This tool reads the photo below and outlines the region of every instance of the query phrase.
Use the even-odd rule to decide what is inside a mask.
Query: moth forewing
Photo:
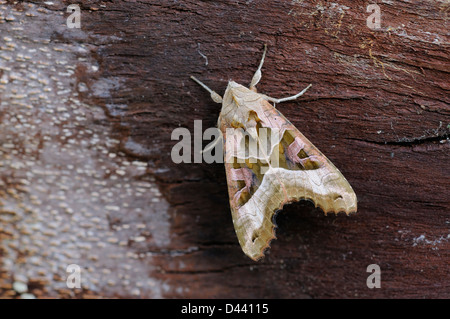
[[[260,127],[258,130],[259,134],[258,135],[259,147],[258,152],[261,158],[264,158],[264,160],[267,165],[261,168],[261,173],[265,174],[270,167],[279,167],[280,152],[278,148],[281,140],[281,136],[279,128]]]
[[[262,100],[259,108],[251,109],[261,115],[259,134],[258,138],[260,149],[269,165],[253,165],[249,167],[247,163],[241,163],[236,167],[226,163],[227,179],[229,187],[230,203],[236,232],[243,250],[250,258],[257,260],[264,255],[264,250],[269,247],[271,240],[275,238],[275,226],[272,220],[274,213],[282,208],[284,204],[307,198],[323,209],[325,213],[332,212],[336,213],[342,211],[348,214],[356,209],[356,196],[348,182],[329,160],[278,111],[269,103]],[[231,172],[237,168],[251,172],[253,187],[249,187],[248,182],[243,187]],[[233,141],[226,144],[224,152],[228,154],[229,148],[234,148]],[[222,132],[226,125],[226,121],[222,121]],[[269,131],[278,133],[267,137]],[[273,161],[274,157],[280,161]]]

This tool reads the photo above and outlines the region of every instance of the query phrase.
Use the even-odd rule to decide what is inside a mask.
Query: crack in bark
[[[450,133],[446,134],[432,137],[424,137],[424,136],[416,138],[409,138],[403,137],[396,141],[376,141],[364,139],[356,138],[345,138],[348,140],[352,140],[364,142],[373,144],[382,145],[408,146],[415,146],[424,144],[429,143],[437,142],[441,142],[445,140],[450,140]]]
[[[353,96],[321,96],[306,98],[302,99],[302,102],[308,102],[322,100],[364,100],[367,98],[364,96],[357,95]]]
[[[223,273],[229,270],[237,268],[250,267],[253,265],[251,263],[247,263],[245,264],[233,264],[233,265],[220,268],[213,269],[195,270],[164,270],[162,271],[166,274],[186,274],[191,275],[204,274],[219,273]]]

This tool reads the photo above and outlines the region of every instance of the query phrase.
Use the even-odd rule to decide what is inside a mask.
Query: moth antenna
[[[261,70],[264,62],[265,57],[267,50],[267,44],[264,44],[264,49],[263,53],[259,66],[254,75],[250,84],[250,85],[249,89],[257,91],[255,87],[259,82],[262,76]]]
[[[267,100],[275,103],[279,103],[296,99],[305,93],[312,85],[313,84],[309,84],[307,87],[300,92],[295,95],[279,99],[267,96],[268,95],[263,95],[263,97]]]
[[[193,80],[209,92],[214,102],[218,103],[222,103],[222,97],[214,91],[212,90],[207,86],[195,77],[194,76],[190,76],[191,79]]]

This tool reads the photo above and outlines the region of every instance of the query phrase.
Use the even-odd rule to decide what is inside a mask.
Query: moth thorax
[[[232,99],[236,107],[239,107],[244,104],[244,100],[243,99],[236,96],[235,94],[231,93]]]

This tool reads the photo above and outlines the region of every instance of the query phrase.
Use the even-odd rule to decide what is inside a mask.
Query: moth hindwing
[[[281,209],[287,203],[304,199],[310,199],[325,212],[344,212],[348,214],[357,210],[357,198],[351,186],[337,168],[293,125],[273,106],[269,102],[278,103],[295,99],[303,94],[311,85],[297,94],[286,98],[277,99],[256,92],[256,86],[261,77],[261,71],[266,51],[266,47],[261,62],[248,88],[233,81],[229,82],[223,98],[194,77],[190,77],[208,90],[215,102],[222,103],[222,109],[217,122],[223,136],[224,157],[231,211],[235,230],[240,244],[245,254],[254,260],[260,259],[275,237],[275,226],[272,219],[275,212]]]

